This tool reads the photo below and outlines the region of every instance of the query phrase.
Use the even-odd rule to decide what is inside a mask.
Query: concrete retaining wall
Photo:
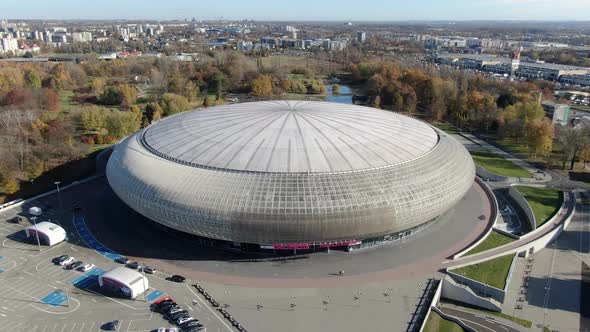
[[[481,282],[464,276],[457,273],[452,270],[447,270],[447,274],[455,281],[458,283],[466,286],[473,290],[476,293],[485,298],[490,297],[496,300],[501,303],[503,303],[505,299],[506,293],[512,274],[515,264],[515,257],[513,257],[509,271],[506,277],[504,289],[499,289]]]
[[[485,232],[481,234],[481,237],[476,241],[466,248],[452,256],[452,260],[458,258],[462,256],[477,246],[486,239],[488,235],[492,232],[497,221],[499,212],[498,203],[496,197],[490,187],[482,180],[476,176],[475,181],[481,186],[489,200],[491,204],[491,210],[490,221],[487,226]]]
[[[429,308],[420,328],[419,332],[423,332],[429,317],[430,316],[433,309],[436,309],[436,307],[440,299],[442,291],[442,287],[443,281],[441,280],[438,284],[437,288],[434,295]]]
[[[525,251],[529,251],[532,249],[534,253],[540,250],[558,236],[569,224],[575,212],[575,194],[568,192],[564,192],[564,200],[562,208],[552,219],[535,231],[535,233],[531,232],[521,237],[521,241],[525,240],[539,232],[545,231],[546,227],[554,227],[556,219],[563,217],[565,219],[562,225],[533,241],[525,243],[517,247],[503,251],[497,254],[490,256],[485,256],[479,259],[476,259],[472,261],[454,265],[452,268],[454,269],[487,261],[492,259],[510,254],[520,253]],[[569,212],[566,216],[561,216],[562,211],[566,208],[567,204],[573,204]],[[510,244],[504,245],[509,247]],[[500,250],[501,247],[495,248]]]
[[[442,288],[441,297],[457,301],[496,312],[501,312],[501,303],[493,298],[489,298],[483,297],[477,294],[471,289],[468,286],[462,285],[454,280],[448,275],[442,280]]]
[[[517,235],[511,233],[498,228],[494,228],[494,232],[495,231],[501,234],[516,240],[520,239],[521,237]]]
[[[531,230],[536,230],[536,219],[531,207],[528,202],[520,192],[514,187],[510,187],[508,191],[508,196],[521,208],[525,215],[529,224]]]

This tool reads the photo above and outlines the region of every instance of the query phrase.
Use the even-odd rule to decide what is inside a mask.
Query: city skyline
[[[129,0],[123,2],[111,0],[85,4],[83,8],[73,6],[70,0],[55,0],[50,7],[39,6],[39,2],[35,0],[24,0],[17,3],[6,2],[0,5],[0,12],[5,19],[127,19],[131,20],[148,19],[167,20],[190,19],[194,17],[201,20],[212,20],[221,19],[238,20],[247,19],[281,21],[298,20],[321,21],[447,21],[498,20],[535,21],[579,21],[588,20],[585,9],[585,0],[563,0],[557,9],[551,0],[483,0],[475,2],[466,0],[456,0],[451,3],[430,0],[421,0],[409,3],[399,0],[369,0],[362,3],[350,0],[323,2],[304,0],[297,2],[260,0],[245,2],[232,1],[218,2],[210,0],[189,1],[181,0],[169,0],[164,7],[161,2]]]

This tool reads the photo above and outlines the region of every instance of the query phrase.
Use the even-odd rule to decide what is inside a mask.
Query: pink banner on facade
[[[305,249],[309,249],[311,244],[307,243],[288,243],[286,244],[273,244],[273,248],[276,250],[290,250],[301,249],[299,250]]]

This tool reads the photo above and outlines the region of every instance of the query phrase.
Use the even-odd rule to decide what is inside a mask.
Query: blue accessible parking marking
[[[147,295],[146,298],[149,302],[153,302],[157,299],[164,295],[164,292],[158,290],[154,290],[154,291]]]
[[[58,306],[60,305],[67,300],[67,296],[57,291],[54,291],[45,297],[41,299],[42,302],[53,306]]]
[[[77,216],[79,217],[74,217],[73,223],[78,233],[83,240],[89,247],[93,249],[99,254],[106,258],[114,261],[119,258],[122,258],[123,256],[116,253],[111,250],[98,241],[92,234],[86,225],[83,217]]]
[[[93,286],[97,284],[98,282],[98,276],[99,276],[105,273],[106,271],[99,268],[94,268],[94,269],[79,277],[78,277],[71,282],[71,284],[78,288],[83,289],[85,289]]]

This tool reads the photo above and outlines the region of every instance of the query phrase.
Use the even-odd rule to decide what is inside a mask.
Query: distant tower
[[[366,33],[363,31],[358,31],[357,34],[357,41],[360,43],[364,43],[366,40]]]
[[[513,51],[511,57],[511,75],[514,76],[517,69],[519,68],[520,64],[520,52],[518,51]]]

